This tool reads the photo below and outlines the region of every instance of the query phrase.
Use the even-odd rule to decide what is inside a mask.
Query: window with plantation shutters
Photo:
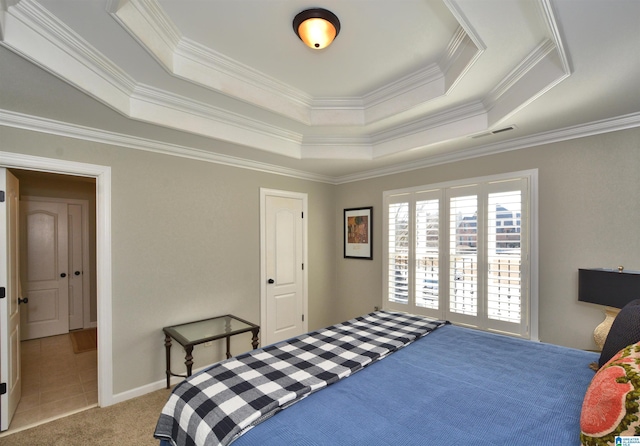
[[[408,292],[408,276],[409,236],[408,232],[409,228],[408,214],[409,206],[407,202],[390,203],[388,210],[388,279],[388,298],[391,302],[408,305],[409,290]]]
[[[419,199],[425,197],[418,197],[416,204],[415,228],[416,232],[415,243],[415,272],[416,306],[429,309],[438,310],[440,305],[439,300],[439,250],[440,238],[439,205],[440,199]]]
[[[468,196],[452,197],[449,202],[449,312],[465,315],[478,316],[478,224],[477,219],[478,199],[476,195],[466,195]]]
[[[488,226],[487,255],[488,261],[487,282],[487,317],[491,319],[517,323],[521,320],[521,283],[522,245],[521,240],[522,214],[521,209],[522,201],[522,194],[520,190],[488,194],[488,215],[487,222]]]
[[[530,248],[536,245],[531,228],[536,224],[533,194],[537,185],[537,170],[518,173],[388,192],[384,192],[384,248],[384,273],[385,308],[421,314],[467,326],[529,338],[537,338],[537,295],[532,290],[531,281],[537,279],[536,252]]]

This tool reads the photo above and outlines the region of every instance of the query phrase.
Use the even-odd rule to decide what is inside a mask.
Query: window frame
[[[383,231],[382,290],[383,308],[394,311],[400,311],[421,314],[434,319],[451,319],[456,324],[538,341],[538,169],[533,169],[494,175],[451,181],[408,188],[383,191]],[[448,310],[450,281],[448,274],[450,225],[449,204],[452,196],[464,196],[466,192],[475,193],[478,189],[484,198],[488,198],[490,193],[494,193],[492,184],[507,183],[518,179],[524,181],[522,200],[522,210],[516,220],[527,219],[522,221],[524,234],[521,243],[527,247],[523,251],[520,276],[522,291],[521,324],[483,323],[488,313],[486,306],[489,298],[483,293],[482,302],[477,302],[482,313],[477,317],[473,316],[469,318],[452,317]],[[439,206],[439,265],[447,265],[446,269],[440,267],[438,273],[439,283],[438,310],[416,306],[415,296],[416,258],[416,203],[421,200],[417,197],[440,197]],[[390,301],[389,214],[389,206],[394,203],[408,203],[409,239],[408,263],[413,271],[408,271],[407,284],[409,296],[406,304]],[[484,286],[485,279],[488,275],[488,269],[485,261],[487,257],[484,247],[479,247],[478,258],[480,271],[478,275],[478,287]],[[483,231],[487,203],[483,200],[478,206],[477,231]],[[517,326],[519,330],[512,330],[512,326]]]

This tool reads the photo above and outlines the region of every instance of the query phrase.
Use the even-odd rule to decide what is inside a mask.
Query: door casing
[[[143,390],[138,394],[127,393],[117,398],[113,395],[112,303],[112,273],[111,250],[111,167],[63,160],[46,158],[10,152],[0,152],[0,167],[40,171],[76,176],[82,176],[96,179],[96,264],[98,339],[98,406],[105,407],[145,393]]]

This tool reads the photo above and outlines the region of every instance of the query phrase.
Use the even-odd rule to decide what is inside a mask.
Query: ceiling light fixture
[[[306,45],[313,49],[323,49],[330,45],[340,31],[340,22],[337,16],[328,10],[320,8],[315,8],[302,11],[296,15],[293,21],[293,27],[296,34]]]

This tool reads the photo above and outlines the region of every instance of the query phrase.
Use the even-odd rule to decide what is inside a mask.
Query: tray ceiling
[[[4,3],[2,21],[2,46],[131,120],[222,143],[220,153],[330,175],[342,175],[438,156],[486,151],[487,145],[542,136],[587,124],[623,118],[626,126],[638,126],[640,58],[637,49],[637,30],[640,26],[640,1],[568,0],[403,0],[397,3],[386,0],[326,0],[314,5],[298,0],[88,0],[23,0]],[[290,22],[297,13],[310,6],[328,8],[340,18],[342,31],[330,47],[319,51],[308,48],[295,36]],[[215,143],[205,149],[217,153]],[[0,110],[9,108],[0,100]]]

